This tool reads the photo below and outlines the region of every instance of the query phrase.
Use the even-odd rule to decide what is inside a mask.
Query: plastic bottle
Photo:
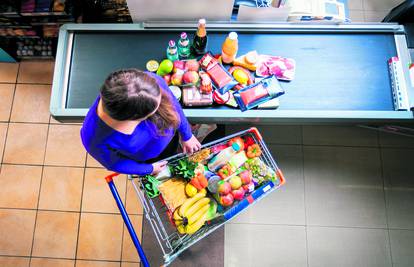
[[[231,146],[226,148],[221,151],[209,161],[208,165],[208,169],[212,171],[215,171],[223,166],[227,163],[228,163],[231,158],[239,151],[240,151],[240,147],[237,143],[233,143]]]
[[[223,63],[229,64],[233,62],[237,54],[238,48],[238,36],[236,32],[230,32],[228,36],[225,40],[222,46],[222,59]]]
[[[179,59],[178,50],[178,49],[174,40],[170,40],[168,44],[167,50],[166,54],[168,59],[172,61],[175,61]]]
[[[190,42],[186,33],[187,32],[182,32],[180,36],[180,39],[178,43],[178,50],[179,58],[182,59],[187,59],[189,58],[191,53],[190,46]]]
[[[206,28],[206,20],[204,19],[200,19],[198,22],[198,28],[193,40],[193,48],[194,54],[198,55],[202,55],[206,53],[207,51],[207,41],[208,43]]]

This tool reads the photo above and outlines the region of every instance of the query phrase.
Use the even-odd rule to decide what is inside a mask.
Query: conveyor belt
[[[387,59],[396,55],[395,41],[393,33],[372,33],[368,34],[352,33],[320,33],[316,34],[294,33],[244,33],[239,33],[239,55],[255,49],[264,54],[277,55],[294,58],[297,63],[296,77],[294,81],[282,84],[287,93],[281,98],[280,109],[323,110],[393,110],[391,90],[387,66]],[[120,33],[113,32],[97,33],[76,33],[74,37],[73,55],[71,67],[67,107],[72,108],[88,108],[96,97],[100,87],[105,78],[110,72],[118,69],[131,67],[144,68],[146,62],[150,59],[161,60],[165,55],[166,45],[169,39],[176,39],[180,32],[148,32]],[[225,37],[224,33],[209,32],[209,50],[214,51],[220,51],[221,45]]]

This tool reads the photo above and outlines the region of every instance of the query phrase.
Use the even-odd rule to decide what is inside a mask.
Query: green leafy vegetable
[[[190,180],[195,176],[195,172],[194,172],[198,164],[190,161],[186,158],[187,159],[181,159],[173,165],[170,165],[170,170],[172,175],[176,177],[180,177],[186,179],[186,180]]]

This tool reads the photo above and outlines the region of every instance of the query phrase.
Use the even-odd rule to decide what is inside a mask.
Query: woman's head
[[[119,121],[134,120],[143,120],[148,118],[155,123],[161,132],[172,126],[177,129],[179,122],[179,117],[173,106],[169,97],[160,87],[157,83],[156,79],[152,77],[148,74],[137,69],[124,69],[111,73],[108,77],[101,88],[101,97],[104,111],[112,118]]]

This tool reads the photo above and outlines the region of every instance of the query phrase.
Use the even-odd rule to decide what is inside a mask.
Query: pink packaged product
[[[278,56],[260,55],[259,62],[256,71],[256,75],[260,77],[267,77],[271,75],[274,75],[280,80],[290,81],[294,79],[295,73],[295,60],[290,58],[286,58]]]

